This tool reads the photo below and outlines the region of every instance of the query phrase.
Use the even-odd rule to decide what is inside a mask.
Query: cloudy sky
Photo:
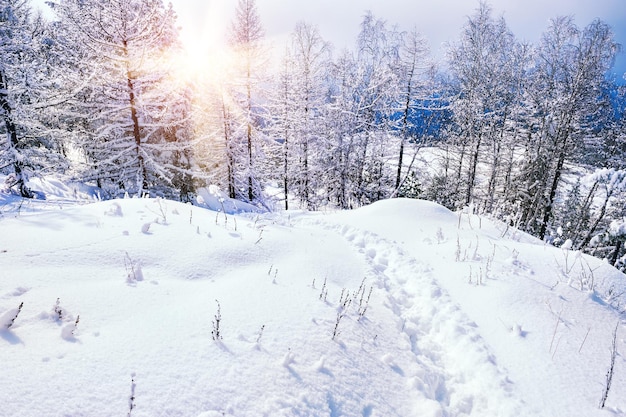
[[[462,25],[478,6],[477,0],[257,0],[257,7],[268,38],[277,50],[282,50],[297,21],[305,21],[317,25],[323,37],[334,44],[335,49],[351,47],[355,41],[361,19],[366,10],[371,10],[374,15],[387,21],[390,26],[397,25],[399,29],[406,30],[417,28],[429,41],[433,55],[440,60],[444,55],[444,43],[458,38]],[[619,43],[626,46],[626,0],[489,0],[495,16],[503,15],[509,26],[519,39],[537,43],[543,30],[547,27],[549,19],[561,15],[573,15],[580,28],[599,18],[611,25]],[[237,0],[164,0],[171,1],[178,15],[184,41],[194,54],[201,54],[210,49],[217,49],[223,43],[225,33],[233,18]],[[626,53],[620,53],[614,70],[621,81],[626,70]],[[41,6],[45,0],[30,0]]]
[[[257,5],[267,36],[277,48],[282,49],[296,22],[303,20],[317,25],[323,37],[333,43],[336,49],[352,46],[358,32],[361,19],[366,10],[371,10],[375,16],[386,20],[389,25],[396,25],[403,30],[410,30],[415,27],[429,40],[433,54],[440,59],[444,54],[444,42],[456,40],[466,19],[478,7],[478,0],[257,0]],[[509,26],[518,38],[536,43],[550,18],[560,15],[573,15],[578,25],[583,27],[597,17],[612,25],[619,43],[626,44],[626,0],[490,0],[495,16],[504,15]],[[237,0],[171,0],[178,14],[185,42],[195,45],[196,50],[217,45],[222,41],[223,34],[233,18]],[[626,71],[626,58],[623,52],[617,60],[616,70],[620,76]]]

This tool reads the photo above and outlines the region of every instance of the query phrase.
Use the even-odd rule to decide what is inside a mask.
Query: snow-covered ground
[[[0,416],[44,416],[366,416],[498,416],[590,417],[626,414],[626,329],[619,313],[625,306],[625,276],[600,260],[546,245],[526,235],[470,213],[453,213],[430,202],[399,199],[384,201],[357,210],[332,213],[293,212],[224,214],[206,208],[157,199],[128,199],[94,202],[88,190],[49,182],[45,201],[23,201],[0,193]],[[613,334],[619,321],[613,379],[604,410],[599,409],[610,363]],[[210,193],[200,203],[209,208]]]

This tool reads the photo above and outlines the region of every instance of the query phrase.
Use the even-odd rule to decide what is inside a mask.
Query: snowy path
[[[512,392],[511,382],[498,367],[495,358],[480,337],[475,323],[471,322],[432,277],[432,266],[428,263],[419,262],[396,243],[382,238],[374,233],[340,223],[333,226],[332,222],[306,219],[300,225],[316,229],[321,227],[333,230],[350,242],[352,246],[368,263],[367,279],[372,277],[385,299],[383,305],[393,312],[399,347],[405,352],[403,365],[407,370],[397,365],[394,358],[388,355],[384,359],[406,379],[406,385],[413,389],[415,393],[407,392],[414,401],[411,415],[424,416],[514,416],[531,415],[524,411],[523,403]]]
[[[602,415],[608,411],[621,415],[626,414],[622,392],[626,392],[626,374],[613,380],[613,400],[619,405],[599,410],[597,405],[606,381],[605,377],[610,356],[610,341],[620,314],[607,306],[608,299],[616,296],[616,288],[626,288],[623,275],[598,259],[551,247],[525,234],[513,231],[510,238],[503,238],[504,231],[496,224],[476,216],[454,214],[432,203],[405,201],[387,201],[358,210],[359,216],[338,213],[329,217],[339,224],[348,224],[396,243],[401,250],[423,263],[435,279],[433,285],[443,288],[443,292],[449,294],[480,335],[480,345],[487,345],[490,359],[501,367],[507,376],[508,386],[527,404],[522,415],[576,416]],[[618,352],[626,349],[626,339],[623,335],[619,341]],[[626,369],[626,361],[622,356],[620,365]],[[624,298],[618,301],[613,304],[623,306]],[[585,285],[594,285],[594,291],[589,290]]]
[[[582,417],[625,414],[626,362],[620,353],[607,409],[596,408],[607,364],[607,340],[617,319],[615,311],[602,304],[599,296],[574,289],[559,275],[554,260],[563,255],[522,236],[507,240],[487,221],[481,226],[460,223],[458,216],[432,203],[395,200],[348,212],[329,214],[301,213],[230,216],[170,201],[129,199],[71,207],[47,205],[45,210],[4,216],[0,221],[0,354],[3,378],[0,382],[0,415],[14,417],[81,417],[129,415],[133,417],[346,416],[364,417],[551,416]],[[623,276],[601,266],[594,270],[598,280],[622,285]],[[219,315],[220,340],[211,339]],[[617,349],[623,353],[626,344],[620,332]]]

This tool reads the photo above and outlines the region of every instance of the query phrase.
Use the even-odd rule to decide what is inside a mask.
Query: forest
[[[217,186],[229,196],[267,210],[306,210],[352,209],[395,196],[430,200],[454,210],[465,209],[497,219],[557,246],[593,254],[626,272],[626,118],[626,88],[607,75],[621,49],[610,26],[599,19],[579,28],[572,17],[554,17],[535,45],[517,39],[503,18],[494,15],[488,3],[481,2],[459,30],[458,38],[449,44],[444,62],[434,62],[426,39],[417,30],[405,32],[365,11],[353,48],[337,51],[310,22],[294,22],[295,28],[277,64],[265,41],[263,25],[254,0],[239,0],[229,34],[228,63],[214,63],[224,73],[213,83],[181,78],[176,68],[182,48],[174,9],[159,0],[52,0],[48,4],[55,18],[47,19],[34,11],[27,0],[0,0],[0,131],[0,171],[7,179],[0,187],[28,199],[44,197],[28,185],[29,178],[51,176],[70,182],[94,184],[104,199],[132,196],[151,196],[191,202],[200,187]]]

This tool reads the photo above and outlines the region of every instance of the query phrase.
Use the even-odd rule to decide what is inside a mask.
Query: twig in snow
[[[561,320],[561,311],[559,311],[556,324],[554,330],[550,346],[549,352],[552,352],[552,348],[559,324]]]
[[[619,326],[619,321],[618,321],[614,330],[613,335],[611,352],[611,356],[610,365],[606,375],[606,382],[604,390],[600,401],[599,408],[603,409],[605,405],[611,386],[614,373],[616,354],[617,356],[617,346],[616,342],[617,338],[617,334]]]
[[[263,230],[265,229],[261,229],[259,233],[259,236],[256,242],[255,241],[255,245],[259,243],[262,239]]]
[[[320,301],[321,300],[326,301],[328,291],[326,287],[327,279],[325,276],[324,282],[319,296]]]
[[[360,320],[365,314],[368,308],[370,299],[373,289],[371,286],[366,300],[364,306],[360,301],[359,312],[358,310],[359,319],[357,320],[361,321]]]
[[[135,400],[135,390],[136,386],[135,379],[135,373],[131,373],[131,391],[129,399],[129,411],[127,415],[129,417],[131,417],[132,412],[135,407],[136,407]]]
[[[590,332],[591,328],[592,327],[589,327],[582,342],[578,351],[578,353],[580,353],[587,338]]]
[[[259,344],[262,337],[265,326],[266,325],[262,325],[259,332],[256,342],[258,344]]]
[[[8,329],[11,328],[14,323],[15,320],[18,316],[21,311],[23,306],[23,302],[21,302],[17,309],[15,309],[11,310],[4,314],[0,320],[0,325],[4,327],[4,329]]]
[[[213,341],[218,341],[222,339],[221,329],[220,328],[220,324],[222,319],[221,314],[221,308],[220,304],[218,300],[215,300],[217,304],[217,312],[214,317],[216,319],[211,323],[213,324],[212,337]]]

